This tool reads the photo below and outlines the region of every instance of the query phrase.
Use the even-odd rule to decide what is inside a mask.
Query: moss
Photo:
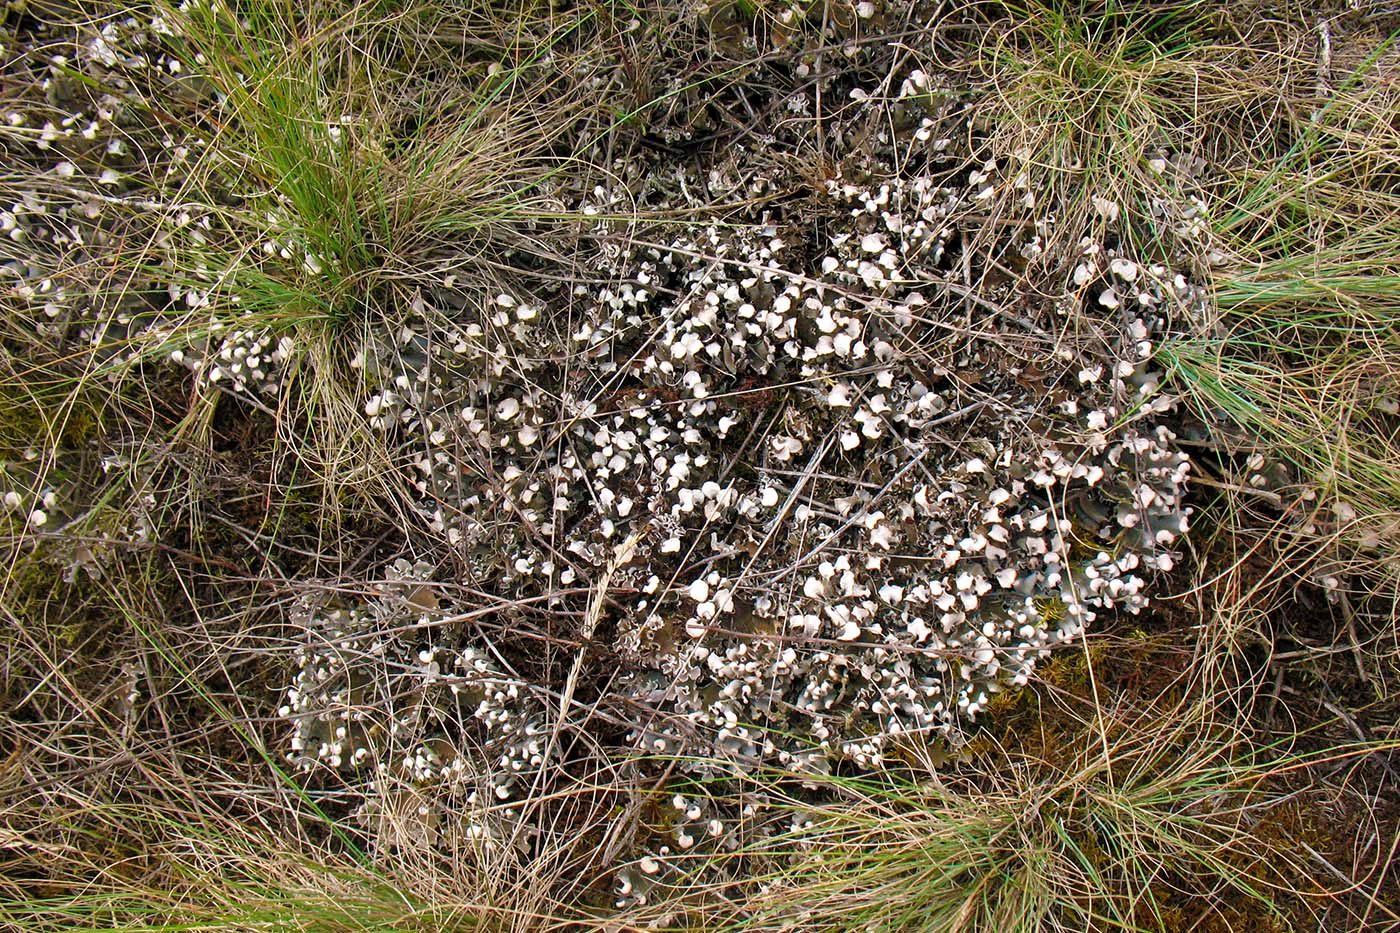
[[[1021,704],[1025,692],[1030,687],[1018,687],[999,692],[992,696],[986,706],[985,711],[987,718],[993,721],[997,721],[1009,714]]]
[[[1046,623],[1058,623],[1065,617],[1067,609],[1064,601],[1058,597],[1050,598],[1041,597],[1034,600],[1034,606],[1037,612]]]
[[[18,381],[0,381],[0,450],[18,453],[40,446],[71,450],[81,449],[98,436],[102,427],[101,408],[92,391],[85,387],[72,392]]]
[[[1087,697],[1092,683],[1090,675],[1091,667],[1103,661],[1107,654],[1106,646],[1096,643],[1083,650],[1071,650],[1057,652],[1037,667],[1038,679],[1050,687]]]

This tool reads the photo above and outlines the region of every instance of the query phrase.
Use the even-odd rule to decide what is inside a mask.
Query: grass
[[[316,444],[289,441],[291,452],[314,454],[309,466],[330,485],[364,484],[377,496],[396,492],[383,482],[387,457],[358,426],[359,407],[344,389],[375,375],[349,367],[355,347],[370,345],[372,332],[397,323],[448,275],[468,284],[483,303],[500,289],[488,262],[513,250],[542,248],[525,229],[549,214],[530,194],[559,164],[558,137],[576,121],[589,118],[589,105],[570,87],[569,38],[589,23],[589,14],[550,20],[523,8],[499,41],[519,41],[457,65],[448,58],[452,35],[470,34],[470,11],[442,12],[421,5],[313,5],[293,15],[281,4],[255,5],[245,22],[197,6],[185,27],[192,53],[214,64],[209,74],[218,108],[207,171],[195,185],[249,193],[209,256],[175,258],[176,267],[230,268],[238,278],[220,284],[249,320],[278,332],[291,332],[306,349],[295,408],[281,415],[292,431],[317,433]],[[241,253],[261,240],[277,249],[267,263],[243,264]],[[545,71],[538,62],[548,55],[564,60],[564,67]],[[421,61],[436,44],[441,59]],[[509,10],[495,12],[509,23]]]
[[[1266,440],[1270,455],[1290,463],[1296,477],[1314,488],[1317,499],[1297,506],[1339,545],[1365,550],[1372,580],[1391,581],[1394,515],[1400,503],[1393,467],[1397,453],[1388,410],[1396,387],[1396,266],[1393,243],[1400,230],[1400,207],[1385,181],[1400,155],[1395,135],[1375,124],[1398,106],[1394,89],[1376,71],[1395,56],[1394,36],[1372,35],[1359,42],[1353,72],[1338,73],[1326,95],[1297,113],[1273,163],[1243,171],[1229,184],[1225,208],[1212,218],[1213,239],[1219,251],[1211,277],[1219,319],[1212,332],[1189,338],[1170,348],[1182,388],[1206,409],[1224,412],[1251,435]]]
[[[820,816],[791,875],[777,881],[775,895],[759,911],[760,923],[742,926],[771,928],[832,927],[842,921],[878,930],[1097,928],[1113,929],[1166,928],[1177,898],[1186,894],[1218,901],[1233,894],[1252,904],[1265,924],[1274,913],[1267,893],[1249,873],[1257,867],[1240,858],[1251,840],[1244,815],[1249,805],[1248,770],[1202,762],[1200,754],[1175,755],[1160,746],[1146,753],[1123,744],[1111,748],[1114,776],[1093,747],[1086,760],[1040,784],[1035,761],[999,760],[1006,786],[999,794],[977,784],[863,793],[852,807]],[[1165,778],[1152,774],[1165,764]]]
[[[943,26],[833,2],[786,19],[780,4],[720,4],[698,18],[673,3],[251,3],[154,6],[177,27],[189,79],[172,85],[132,76],[123,91],[132,183],[119,196],[89,184],[106,240],[5,242],[0,261],[37,264],[116,335],[171,297],[166,327],[96,344],[35,333],[30,305],[8,292],[0,309],[0,457],[6,488],[61,495],[50,526],[8,514],[0,592],[0,927],[19,930],[784,930],[1385,929],[1400,921],[1393,864],[1400,836],[1394,772],[1400,527],[1400,204],[1396,22],[1331,8],[1308,20],[1239,4],[975,3],[941,12]],[[614,153],[687,145],[716,164],[751,143],[742,132],[704,148],[711,107],[738,115],[764,90],[741,80],[762,56],[843,69],[848,41],[881,44],[881,29],[905,49],[924,43],[973,108],[972,144],[1027,180],[981,207],[993,220],[967,254],[1008,271],[995,234],[1028,190],[1056,214],[1039,263],[1010,263],[1028,281],[1073,267],[1079,236],[1109,226],[1095,198],[1118,204],[1144,251],[1177,249],[1209,296],[1210,317],[1158,347],[1175,391],[1217,438],[1198,447],[1194,554],[1155,616],[1115,622],[1042,668],[1035,683],[998,699],[982,737],[946,762],[925,748],[889,775],[723,779],[715,794],[760,787],[807,826],[719,855],[720,875],[686,874],[625,911],[611,910],[607,868],[648,837],[634,800],[651,773],[599,758],[521,807],[541,831],[432,854],[384,841],[421,830],[415,790],[378,836],[353,814],[354,788],[284,773],[273,696],[285,679],[286,611],[322,581],[348,599],[367,591],[385,559],[405,554],[467,564],[415,514],[407,467],[363,424],[362,394],[379,376],[351,361],[451,276],[480,308],[544,275],[607,281],[572,258],[580,241],[676,220],[643,204],[596,219],[571,215],[554,194],[561,177],[601,178]],[[296,340],[299,352],[282,397],[245,403],[163,368],[171,347],[207,336],[212,312]],[[89,1],[9,5],[1,111],[60,112],[37,88],[41,75],[95,100],[108,89],[87,71],[37,62],[20,45],[67,42],[40,23],[75,23],[87,36],[130,11]],[[0,141],[25,155],[0,177],[4,205],[74,187],[18,143],[14,130]],[[1190,193],[1210,207],[1183,248],[1160,205]],[[1203,155],[1206,166],[1179,177],[1149,164],[1164,152]],[[583,650],[564,619],[547,633],[570,661]],[[181,157],[161,139],[179,132],[204,141]],[[835,144],[813,139],[815,165]]]
[[[1184,3],[1145,7],[1129,4],[1038,3],[1025,5],[995,4],[994,21],[974,60],[991,106],[983,121],[989,152],[1013,154],[1008,174],[1026,173],[1028,190],[1055,203],[1071,203],[1073,213],[1063,218],[1065,229],[1083,229],[1092,211],[1092,198],[1096,196],[1132,207],[1138,192],[1151,192],[1157,184],[1148,171],[1147,159],[1160,148],[1185,142],[1177,134],[1196,117],[1198,103],[1188,91],[1190,84],[1215,77],[1216,65],[1202,54],[1209,48],[1207,9],[1203,4]]]
[[[1042,687],[1003,703],[994,731],[975,742],[958,764],[931,769],[915,755],[908,773],[818,780],[829,802],[814,806],[803,782],[779,773],[755,778],[762,787],[783,787],[796,829],[728,855],[734,877],[747,878],[760,892],[735,896],[733,884],[680,878],[674,896],[636,919],[692,917],[706,929],[743,930],[853,929],[916,931],[980,929],[1071,930],[1293,929],[1331,896],[1304,852],[1327,833],[1309,819],[1296,774],[1372,754],[1375,745],[1331,746],[1317,753],[1249,742],[1219,708],[1224,672],[1180,674],[1169,689],[1122,692],[1110,711],[1099,709],[1086,678],[1090,664],[1072,656],[1048,667]],[[1146,642],[1116,648],[1130,671],[1168,661]],[[1379,862],[1358,887],[1380,903],[1386,871]]]

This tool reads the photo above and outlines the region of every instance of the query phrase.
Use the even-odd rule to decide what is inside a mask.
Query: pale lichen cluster
[[[443,596],[443,583],[496,602],[505,623],[554,613],[552,636],[575,643],[588,709],[605,710],[625,751],[638,756],[693,756],[679,766],[695,774],[774,767],[811,775],[843,763],[874,770],[902,749],[958,739],[1001,690],[1027,683],[1041,657],[1080,636],[1105,612],[1139,613],[1187,529],[1190,462],[1173,435],[1175,407],[1155,351],[1163,336],[1198,324],[1206,298],[1181,271],[1135,250],[1117,204],[1103,198],[1071,264],[1046,261],[1044,243],[1054,226],[1014,155],[967,148],[969,116],[937,78],[902,59],[866,87],[802,59],[790,71],[804,88],[754,130],[763,144],[723,146],[703,168],[664,151],[695,133],[668,127],[660,151],[613,159],[603,186],[555,176],[540,186],[580,228],[578,264],[590,274],[522,275],[488,287],[461,272],[421,277],[412,299],[358,328],[344,366],[364,432],[381,442],[428,544],[447,560],[390,564],[372,596],[307,599],[288,619],[302,635],[280,715],[288,722],[287,759],[304,771],[464,788],[470,800],[511,799],[538,785],[579,712],[559,704],[564,665],[541,663],[467,596]],[[279,403],[305,342],[226,292],[230,268],[172,271],[163,298],[96,321],[68,298],[42,256],[102,243],[106,199],[69,192],[74,145],[115,197],[125,195],[117,99],[57,120],[11,113],[6,138],[54,150],[56,184],[0,213],[9,238],[52,245],[4,268],[43,333],[105,347],[124,366],[162,358],[190,369],[203,387]],[[96,65],[180,75],[192,65],[156,50],[164,21],[97,34],[84,51]],[[681,794],[664,852],[734,843],[733,816]],[[189,258],[215,234],[209,215],[164,202],[153,228],[167,256]],[[270,233],[245,260],[289,263],[297,276],[322,276],[324,260],[283,233]],[[820,179],[803,173],[800,146],[819,119],[846,152]],[[1185,196],[1156,203],[1165,230],[1194,237],[1204,205]],[[972,273],[967,243],[991,229],[1003,266]],[[661,865],[650,854],[623,878],[623,897],[639,897]],[[625,217],[639,203],[658,216],[698,218],[640,227]],[[186,164],[196,140],[169,140],[169,169]],[[42,506],[12,493],[5,507],[42,516]],[[841,105],[817,117],[814,89]],[[610,150],[596,145],[582,156],[606,164]],[[849,58],[885,61],[854,45]]]
[[[467,804],[475,803],[477,790],[490,786],[496,798],[509,798],[523,776],[538,773],[548,749],[547,723],[542,706],[521,678],[506,673],[487,651],[468,645],[446,649],[433,643],[460,639],[460,625],[445,617],[427,582],[432,567],[400,560],[390,567],[373,600],[353,605],[307,601],[298,608],[293,620],[308,638],[295,652],[296,676],[278,713],[294,724],[286,759],[300,769],[370,770],[416,784],[470,785]]]

